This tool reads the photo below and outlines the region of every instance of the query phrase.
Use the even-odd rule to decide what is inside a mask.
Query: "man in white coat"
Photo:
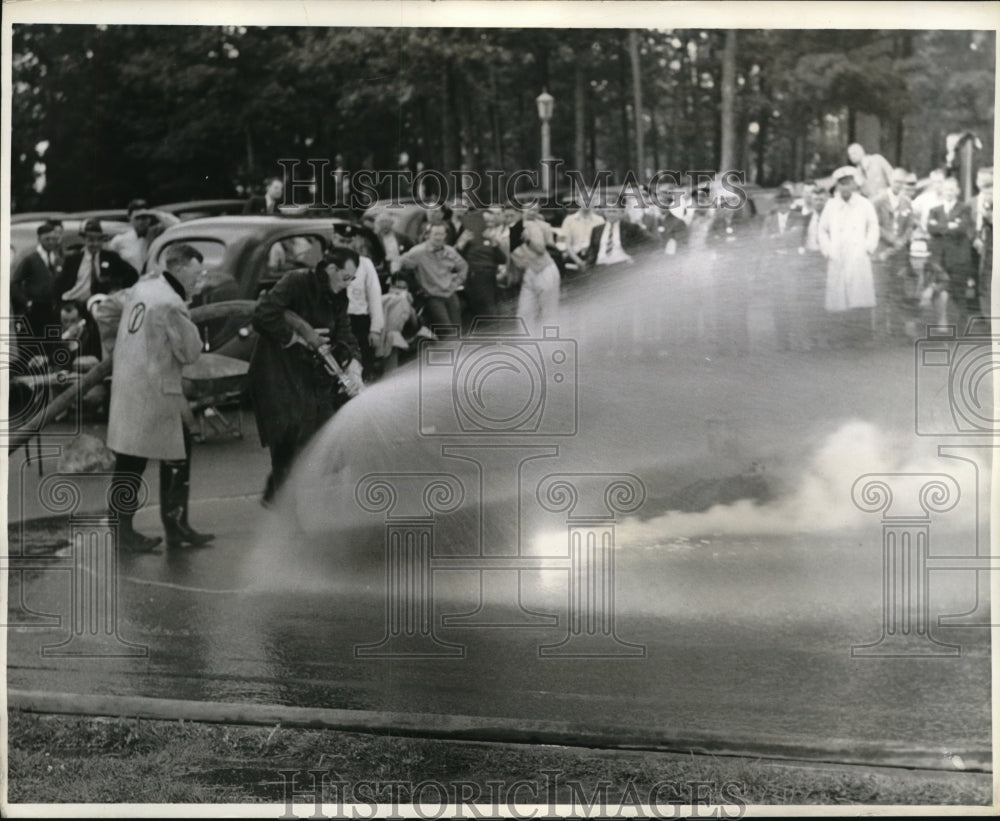
[[[132,287],[115,293],[95,306],[94,313],[106,343],[112,339],[114,362],[107,445],[117,455],[108,506],[118,518],[120,549],[135,552],[150,552],[162,540],[135,532],[132,521],[138,505],[141,479],[148,459],[160,459],[160,490],[161,516],[169,547],[202,546],[214,537],[194,531],[187,522],[188,490],[191,438],[185,422],[190,419],[190,410],[182,389],[182,367],[197,360],[203,347],[199,331],[190,318],[183,292],[192,290],[200,269],[201,254],[189,245],[171,246],[164,261],[173,281],[157,270],[144,276]]]
[[[876,303],[872,265],[872,258],[877,248],[880,235],[876,210],[870,201],[860,194],[856,170],[850,166],[843,166],[833,173],[837,193],[825,206],[820,219],[817,237],[821,252],[828,261],[825,303],[826,311],[840,317],[840,329],[831,328],[832,338],[851,345],[871,341],[873,332],[871,316]]]

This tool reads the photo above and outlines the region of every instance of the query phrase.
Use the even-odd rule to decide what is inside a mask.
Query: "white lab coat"
[[[115,452],[162,460],[184,459],[183,420],[190,411],[182,389],[182,367],[197,360],[203,347],[197,326],[190,320],[187,305],[159,273],[142,277],[133,287],[113,294],[95,306],[94,313],[105,341],[116,330],[113,350],[114,362],[107,444]]]
[[[820,218],[817,238],[822,253],[828,260],[825,305],[826,311],[837,312],[857,308],[872,308],[876,303],[871,257],[878,245],[879,231],[877,215],[874,207],[869,200],[856,192],[846,201],[838,194],[827,203]]]

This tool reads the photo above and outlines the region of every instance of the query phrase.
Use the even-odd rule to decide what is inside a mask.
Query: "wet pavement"
[[[895,744],[916,750],[962,751],[971,761],[990,747],[990,665],[988,630],[935,627],[935,640],[961,647],[960,655],[935,658],[854,658],[851,647],[877,641],[882,630],[878,555],[863,534],[808,539],[717,537],[620,552],[616,568],[617,607],[614,626],[621,657],[543,658],[539,649],[563,643],[569,630],[564,570],[524,572],[519,582],[523,609],[559,617],[556,626],[478,629],[443,626],[443,615],[471,610],[478,599],[473,571],[453,571],[433,608],[433,638],[442,655],[436,658],[358,658],[359,648],[375,646],[389,633],[385,583],[379,572],[363,581],[338,568],[335,552],[298,590],[284,583],[271,590],[259,580],[244,587],[255,534],[266,515],[251,500],[197,506],[198,521],[217,530],[223,516],[232,524],[212,549],[124,559],[119,567],[118,636],[83,637],[73,646],[63,645],[73,628],[69,570],[39,572],[25,582],[25,600],[36,612],[62,616],[58,628],[14,627],[8,632],[8,685],[14,689],[160,697],[565,721],[580,727],[668,734],[686,733],[819,745],[826,739]],[[966,573],[934,589],[933,613],[963,612],[976,603]],[[67,651],[93,654],[77,658],[48,655]]]
[[[752,354],[724,358],[693,349],[629,349],[632,331],[656,319],[656,309],[608,318],[599,345],[581,344],[579,434],[560,441],[560,470],[623,473],[643,477],[645,505],[615,517],[612,553],[572,553],[564,515],[548,518],[528,512],[542,492],[482,478],[487,469],[460,465],[436,439],[412,435],[417,398],[413,368],[349,404],[304,461],[293,495],[274,513],[256,502],[268,463],[247,417],[247,439],[199,445],[194,455],[192,523],[219,535],[212,549],[121,558],[115,569],[97,549],[74,571],[74,550],[63,550],[55,568],[12,575],[7,681],[10,688],[564,721],[624,733],[701,734],[822,746],[824,741],[899,745],[983,763],[990,744],[990,650],[984,576],[969,562],[987,551],[990,440],[916,437],[914,418],[920,378],[912,346],[789,355],[769,348],[766,307],[756,301],[750,311]],[[405,473],[450,471],[464,488],[461,507],[436,517],[427,554],[413,544],[394,554],[391,516],[358,507],[357,482],[369,472]],[[893,477],[896,504],[907,494],[913,539],[930,537],[929,552],[891,553],[882,539],[894,528],[877,483],[851,497],[856,480],[867,474]],[[759,461],[772,493],[768,501],[711,503],[711,492]],[[585,309],[611,285],[594,281],[568,299],[571,331],[598,321]],[[95,580],[117,576],[116,631],[106,619],[89,635],[90,606],[110,589]],[[927,500],[936,493],[906,483],[944,474],[955,484],[953,507]],[[540,484],[552,468],[542,457],[517,479]],[[150,505],[137,518],[139,530],[158,532],[158,510]],[[948,433],[947,408],[917,410]],[[99,479],[81,494],[100,510]],[[37,494],[38,480],[20,479],[22,494]],[[677,499],[695,499],[687,513],[675,511]],[[921,624],[892,621],[920,612]]]

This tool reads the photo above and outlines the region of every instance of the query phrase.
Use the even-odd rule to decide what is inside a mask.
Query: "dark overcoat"
[[[963,279],[976,276],[976,270],[973,260],[972,239],[975,233],[975,220],[966,204],[956,202],[950,211],[946,212],[943,205],[930,209],[927,226],[931,237],[931,248],[933,259],[953,277]]]
[[[262,444],[266,446],[278,441],[292,430],[299,430],[301,437],[307,437],[329,419],[346,398],[338,393],[335,381],[325,372],[312,351],[300,344],[290,344],[294,334],[284,319],[284,311],[289,310],[297,314],[314,328],[329,328],[330,342],[341,365],[353,358],[360,360],[360,352],[350,324],[346,290],[338,294],[332,294],[325,275],[314,271],[295,271],[287,274],[271,289],[259,299],[254,311],[252,323],[259,335],[250,362],[248,376],[257,424]]]

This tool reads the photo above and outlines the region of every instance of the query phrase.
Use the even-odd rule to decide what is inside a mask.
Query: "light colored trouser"
[[[517,306],[517,316],[523,319],[529,331],[536,336],[540,336],[543,326],[552,326],[557,324],[560,281],[559,271],[553,261],[538,273],[528,269],[524,274]]]

